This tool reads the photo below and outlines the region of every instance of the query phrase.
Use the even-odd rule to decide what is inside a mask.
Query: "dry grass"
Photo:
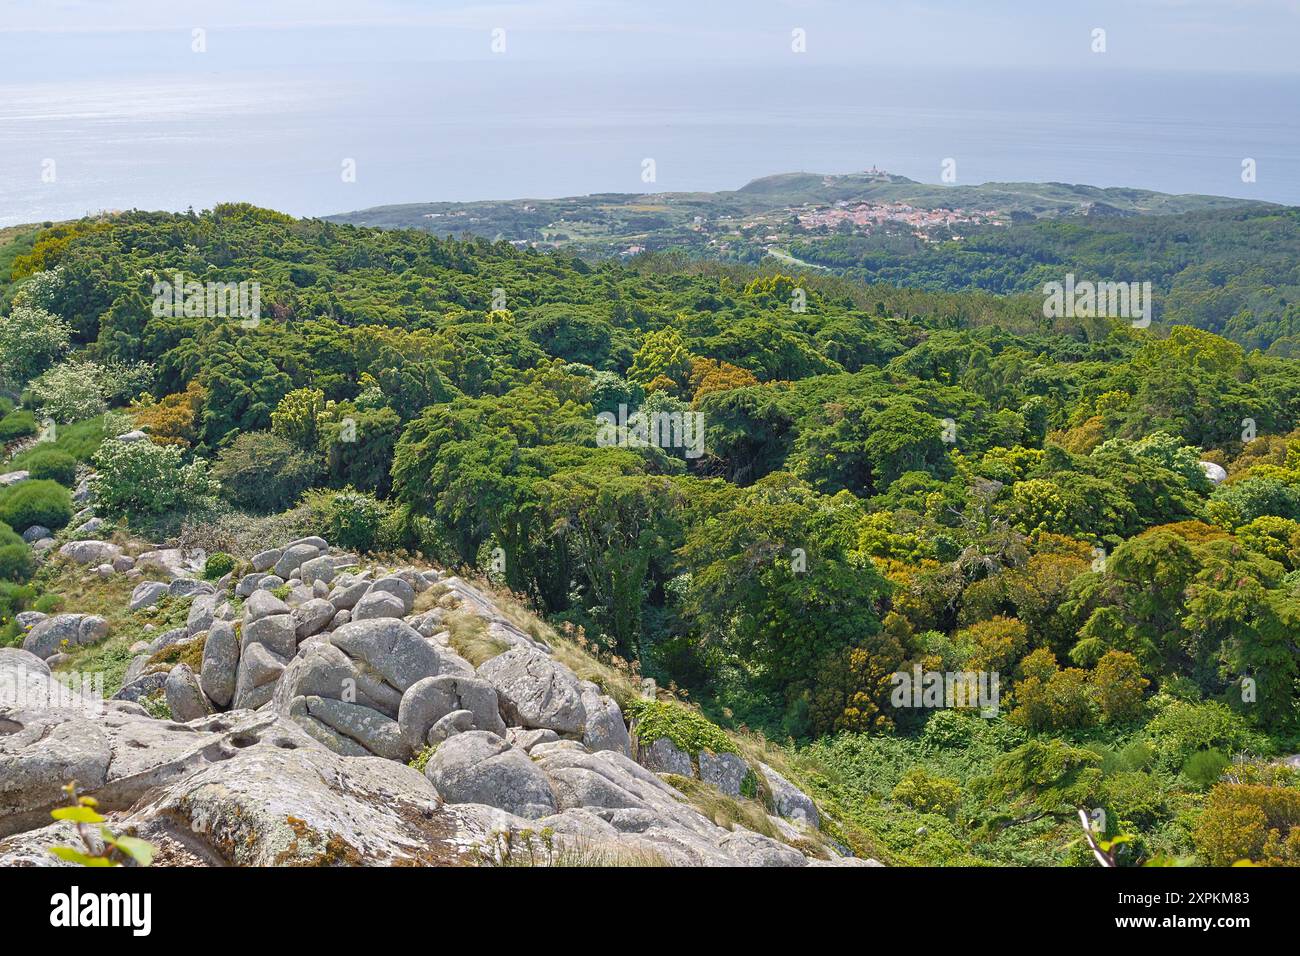
[[[779,840],[785,839],[770,819],[763,802],[742,797],[734,798],[723,793],[715,787],[696,779],[665,773],[664,780],[683,794],[689,804],[720,827],[730,830],[738,825],[754,832]]]
[[[224,505],[201,512],[192,512],[182,517],[174,528],[168,522],[156,529],[165,535],[174,534],[178,546],[187,549],[201,549],[208,553],[224,552],[245,558],[266,549],[282,546],[292,540],[312,534],[312,515],[304,505],[284,513],[265,516],[249,514]]]
[[[580,679],[593,682],[625,708],[630,701],[639,697],[641,679],[636,663],[600,653],[596,647],[587,641],[581,629],[568,626],[558,632],[528,607],[523,597],[478,576],[465,576],[466,580],[492,600],[503,618],[536,640],[546,643],[553,649],[555,659],[575,672]]]
[[[182,625],[188,613],[188,601],[173,601],[165,597],[156,608],[132,612],[128,609],[130,594],[140,579],[131,579],[119,573],[102,579],[65,559],[53,558],[37,574],[40,592],[59,594],[64,600],[59,613],[84,613],[102,616],[109,623],[109,636],[97,644],[68,649],[71,659],[58,668],[60,672],[104,673],[105,694],[111,695],[120,689],[123,676],[133,657],[129,649],[137,641],[150,640],[169,629]],[[147,624],[154,624],[153,631],[144,630]]]
[[[466,610],[451,610],[444,617],[443,622],[450,633],[449,643],[456,652],[476,668],[486,661],[508,650],[510,646],[490,636],[487,631],[487,621]]]

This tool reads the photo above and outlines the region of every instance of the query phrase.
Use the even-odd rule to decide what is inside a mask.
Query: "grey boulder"
[[[219,707],[227,707],[233,699],[237,677],[240,652],[239,641],[232,624],[228,622],[214,622],[210,629],[205,643],[199,680],[200,687],[207,697]]]
[[[164,632],[155,637],[147,646],[147,651],[150,655],[155,654],[164,649],[183,640],[189,636],[186,628],[176,628]]]
[[[244,645],[241,652],[234,696],[232,701],[234,709],[255,709],[270,701],[277,681],[286,666],[260,643]]]
[[[554,731],[543,729],[528,729],[513,727],[507,730],[505,739],[514,746],[527,753],[531,752],[532,748],[541,744],[556,742],[560,739]]]
[[[194,635],[209,628],[215,617],[217,605],[221,597],[214,593],[202,593],[193,598],[187,617],[186,627],[189,635]]]
[[[280,549],[270,549],[254,554],[251,560],[251,566],[255,572],[266,572],[273,568],[284,552]]]
[[[590,682],[581,682],[580,689],[586,718],[583,734],[583,743],[590,752],[612,750],[627,756],[631,756],[631,744],[630,737],[619,706],[611,697],[601,695],[598,686]]]
[[[274,573],[283,578],[288,578],[299,569],[304,562],[316,557],[320,554],[321,549],[311,544],[295,544],[286,548],[274,565]]]
[[[330,642],[351,657],[363,661],[368,668],[382,677],[384,681],[403,693],[420,679],[440,674],[442,663],[438,652],[415,631],[402,621],[396,619],[358,620],[354,619],[330,633]]]
[[[279,658],[287,659],[293,656],[297,647],[296,625],[292,614],[285,613],[265,616],[244,623],[242,628],[241,645],[242,651],[246,653],[250,645],[261,644]]]
[[[91,644],[101,641],[108,635],[108,623],[104,618],[94,615],[72,613],[55,615],[37,623],[23,640],[22,648],[43,659],[68,648]]]
[[[369,707],[336,699],[312,696],[304,698],[308,714],[359,744],[373,754],[393,760],[406,761],[411,755],[411,750],[404,742],[396,721]]]
[[[285,603],[268,590],[259,588],[251,593],[245,602],[243,608],[245,621],[250,622],[269,615],[289,613],[290,609]]]
[[[380,619],[401,619],[407,612],[405,606],[399,597],[389,592],[374,591],[372,587],[357,603],[352,610],[352,621],[358,621]]]
[[[48,615],[44,613],[35,611],[23,611],[15,615],[15,620],[19,625],[23,629],[24,633],[28,632],[40,622],[47,619]]]
[[[177,663],[168,674],[164,686],[164,693],[173,718],[180,722],[186,722],[210,715],[215,710],[202,691],[199,680],[188,665],[184,663]]]
[[[333,559],[327,555],[321,555],[302,562],[298,570],[303,584],[312,585],[320,581],[324,586],[328,586],[334,579],[337,572]]]
[[[759,768],[765,779],[771,793],[773,808],[779,816],[816,828],[819,824],[819,814],[812,800],[787,779],[765,763],[759,762]]]
[[[428,732],[427,739],[430,745],[436,746],[450,737],[460,733],[468,732],[476,729],[474,713],[467,710],[458,710],[449,713],[438,720]]]
[[[329,594],[328,598],[335,607],[341,610],[351,610],[369,590],[372,582],[364,578],[359,578],[352,575],[343,575],[336,582]]]
[[[431,729],[443,718],[452,712],[465,711],[472,715],[472,726],[464,729],[475,729],[489,732],[499,737],[505,737],[506,727],[499,713],[497,693],[491,684],[478,678],[455,675],[441,675],[422,679],[409,687],[402,697],[398,714],[398,722],[404,739],[414,751],[434,742],[430,737]]]
[[[501,712],[509,724],[526,727],[551,729],[560,734],[581,734],[585,728],[586,714],[578,681],[571,670],[541,652],[525,647],[516,647],[483,663],[476,673],[495,687],[500,701]]]
[[[259,572],[255,572],[244,575],[235,586],[235,594],[239,597],[244,598],[248,598],[258,589],[259,583],[266,575]]]
[[[377,592],[391,594],[401,602],[403,608],[401,616],[409,614],[413,607],[416,594],[411,584],[402,577],[395,575],[390,575],[378,579],[371,585],[370,594],[378,593]]]
[[[295,699],[314,696],[337,699],[360,704],[380,712],[391,719],[397,719],[402,695],[375,675],[365,672],[341,650],[326,641],[316,639],[304,643],[279,680],[275,690],[274,708],[283,713],[290,713]]]
[[[314,598],[294,609],[291,616],[295,624],[296,637],[300,640],[318,633],[323,630],[332,620],[336,612],[335,607],[327,600],[320,598]]]
[[[59,550],[60,554],[78,563],[96,565],[110,562],[122,553],[122,548],[112,543],[95,540],[78,540],[66,543]]]
[[[454,735],[441,743],[426,765],[425,775],[445,801],[452,804],[471,803],[485,804],[528,819],[536,819],[556,812],[556,798],[547,777],[523,752],[513,748],[499,736],[483,731],[469,731]]]
[[[660,773],[669,773],[687,777],[695,777],[691,756],[666,737],[661,737],[640,748],[639,762],[648,769]]]
[[[145,607],[155,606],[162,597],[168,594],[168,585],[162,582],[150,581],[142,581],[133,589],[128,606],[131,611],[135,611]]]
[[[185,577],[178,577],[171,581],[168,588],[169,594],[174,597],[183,598],[198,595],[213,595],[216,589],[208,582]]]
[[[125,682],[119,691],[113,696],[113,700],[137,702],[143,698],[148,697],[163,689],[168,675],[166,671],[154,671],[147,673],[142,673]]]
[[[59,553],[79,564],[110,564],[117,555],[122,553],[122,549],[107,541],[88,541],[70,541],[59,549]]]
[[[743,782],[751,771],[747,763],[740,755],[730,753],[718,754],[703,750],[699,755],[699,776],[703,782],[714,786],[723,793],[734,797],[740,795]]]

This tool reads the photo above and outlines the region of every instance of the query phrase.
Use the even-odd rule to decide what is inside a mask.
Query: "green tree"
[[[218,454],[212,473],[232,503],[238,506],[260,512],[282,511],[296,502],[303,492],[313,484],[320,472],[320,463],[314,454],[305,452],[289,441],[267,432],[249,432],[240,435]]]
[[[788,475],[774,475],[733,496],[721,513],[701,516],[690,528],[680,555],[692,575],[687,601],[688,613],[704,638],[734,652],[763,683],[780,687],[793,683],[811,683],[822,660],[847,648],[867,645],[881,630],[881,607],[890,587],[873,566],[848,559],[859,511],[817,494]]]
[[[294,443],[304,450],[315,450],[318,440],[318,420],[327,408],[324,392],[318,389],[300,388],[289,392],[280,400],[270,417],[272,434]]]
[[[633,358],[632,366],[628,373],[629,380],[649,389],[653,387],[665,387],[678,395],[682,394],[688,387],[692,370],[692,354],[686,346],[679,331],[672,327],[665,327],[646,336]]]

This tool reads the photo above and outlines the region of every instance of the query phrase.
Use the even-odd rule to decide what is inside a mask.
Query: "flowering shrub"
[[[161,514],[175,509],[201,507],[214,495],[216,490],[202,459],[185,463],[179,447],[156,445],[148,441],[126,442],[109,440],[94,454],[93,461],[98,473],[93,480],[99,505],[108,513],[131,515]]]
[[[70,330],[62,319],[40,308],[23,306],[14,308],[9,316],[0,320],[0,377],[8,382],[21,385],[45,370],[66,353],[70,346]]]
[[[29,388],[32,402],[46,414],[60,424],[64,424],[88,419],[104,411],[106,406],[104,395],[100,385],[98,370],[92,363],[76,362],[65,362],[49,370],[31,382]]]

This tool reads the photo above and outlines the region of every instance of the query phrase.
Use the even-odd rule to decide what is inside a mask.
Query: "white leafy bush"
[[[25,306],[15,306],[8,317],[0,318],[0,375],[6,382],[21,386],[47,369],[57,361],[69,350],[71,334],[68,326],[61,318],[42,309]]]
[[[80,362],[66,362],[47,371],[31,382],[29,388],[32,403],[55,421],[62,424],[85,420],[99,414],[105,410],[106,405],[98,374],[98,370],[92,363]]]
[[[216,492],[216,484],[208,475],[206,465],[200,458],[185,463],[181,449],[173,445],[161,446],[148,441],[124,442],[110,439],[94,454],[93,461],[97,471],[94,481],[97,503],[109,514],[156,515],[179,509],[190,510],[208,505]]]

